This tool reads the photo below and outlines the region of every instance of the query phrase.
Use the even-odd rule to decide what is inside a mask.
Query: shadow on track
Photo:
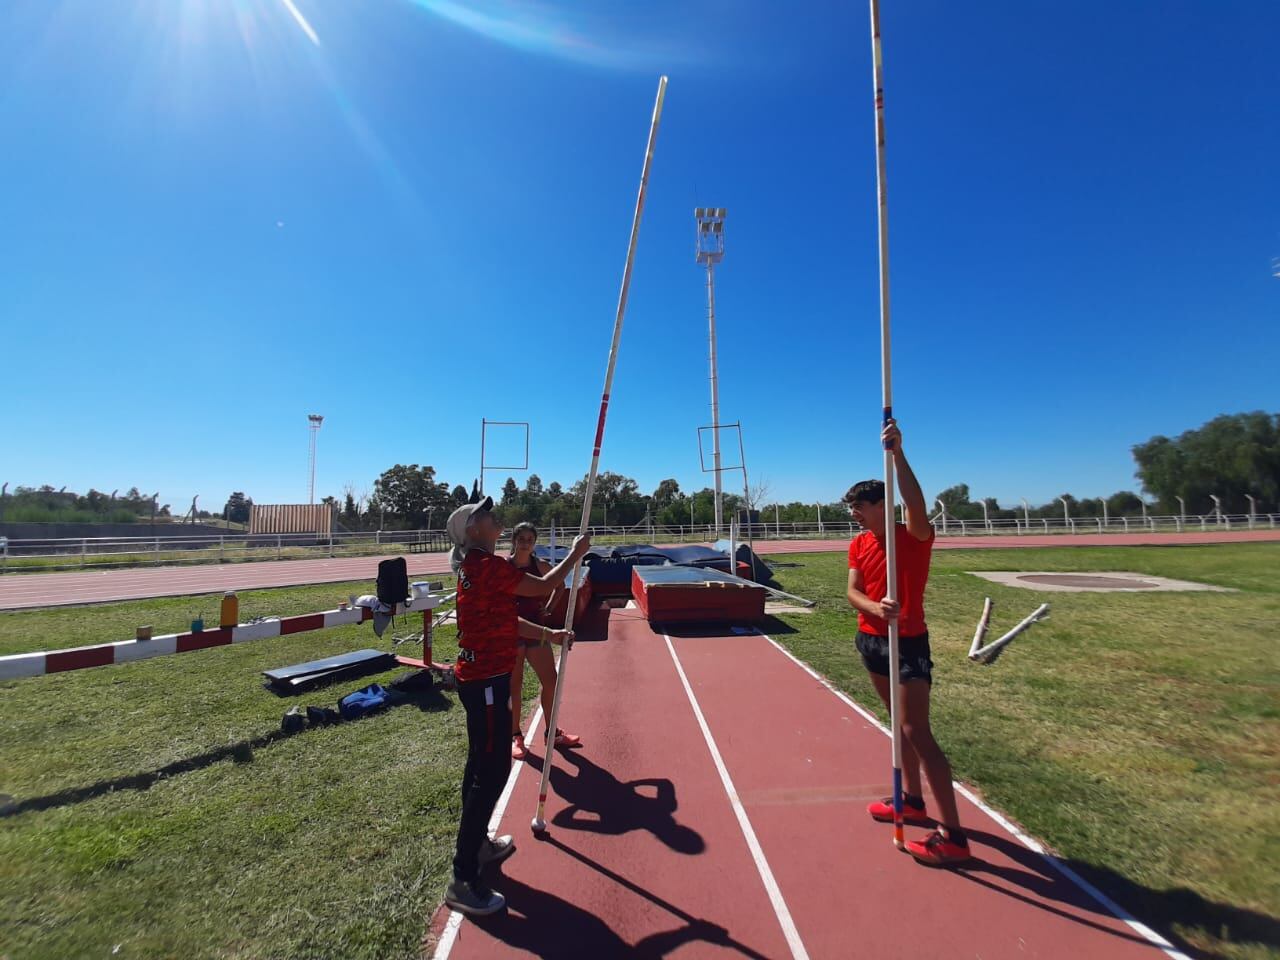
[[[646,900],[681,921],[678,926],[646,936],[632,945],[599,917],[547,891],[535,889],[509,877],[502,876],[494,883],[507,899],[506,912],[471,921],[505,944],[543,958],[609,957],[624,960],[654,960],[668,955],[686,944],[702,942],[721,946],[751,960],[765,960],[766,955],[734,939],[724,927],[694,916],[547,834],[542,840],[598,873],[607,880]]]
[[[674,784],[666,778],[645,778],[624,782],[577,751],[562,750],[558,753],[563,763],[554,767],[550,778],[555,794],[569,805],[552,817],[551,824],[565,829],[610,835],[618,835],[645,829],[672,850],[689,855],[700,855],[705,849],[705,841],[698,832],[678,822],[674,815],[678,807]],[[535,771],[542,772],[542,759],[531,753],[526,760]],[[563,764],[576,768],[572,775]]]

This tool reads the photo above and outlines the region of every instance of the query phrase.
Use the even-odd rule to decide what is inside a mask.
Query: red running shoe
[[[524,760],[527,755],[527,748],[522,734],[518,733],[513,735],[512,740],[512,760]]]
[[[893,822],[894,816],[892,797],[887,797],[882,800],[868,804],[867,811],[873,819],[879,822]],[[931,819],[928,815],[924,805],[916,806],[909,803],[904,798],[903,813],[903,822],[917,825],[930,823]]]
[[[557,728],[554,746],[560,749],[568,749],[580,747],[582,743],[580,736],[566,733],[561,729]]]
[[[950,839],[940,829],[933,832],[924,840],[909,841],[906,845],[906,851],[922,864],[941,867],[954,865],[968,861],[971,857],[967,840],[957,843]]]

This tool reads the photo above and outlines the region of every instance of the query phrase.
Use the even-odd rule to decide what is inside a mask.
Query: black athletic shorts
[[[899,658],[900,682],[922,679],[931,684],[933,662],[931,658],[929,635],[925,633],[913,636],[899,636]],[[856,647],[867,670],[871,673],[886,677],[890,677],[889,638],[858,631],[856,639]]]

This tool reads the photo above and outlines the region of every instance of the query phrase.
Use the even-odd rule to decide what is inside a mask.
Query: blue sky
[[[4,331],[0,482],[159,489],[165,501],[219,507],[232,488],[269,503],[306,500],[307,412],[322,412],[317,490],[364,489],[393,462],[431,463],[449,481],[469,483],[478,470],[480,418],[533,422],[532,467],[547,481],[585,474],[649,115],[660,72],[670,76],[601,465],[653,487],[666,476],[700,488],[696,428],[708,421],[704,278],[693,257],[693,207],[726,206],[726,257],[717,275],[722,420],[743,422],[749,466],[781,499],[834,499],[853,480],[878,473],[878,319],[873,137],[867,13],[861,4],[467,2],[460,0],[113,0],[11,0],[0,9],[0,110],[5,188],[0,193],[0,318]],[[966,481],[976,495],[1045,500],[1065,490],[1087,497],[1133,486],[1130,446],[1156,433],[1178,433],[1223,412],[1278,408],[1280,286],[1269,265],[1280,253],[1279,5],[1265,0],[965,4],[884,0],[896,411],[926,490]]]

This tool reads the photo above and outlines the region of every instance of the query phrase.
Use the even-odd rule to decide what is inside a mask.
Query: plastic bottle
[[[220,622],[220,627],[225,628],[236,627],[239,622],[239,616],[238,597],[234,591],[227,591],[221,601]]]

